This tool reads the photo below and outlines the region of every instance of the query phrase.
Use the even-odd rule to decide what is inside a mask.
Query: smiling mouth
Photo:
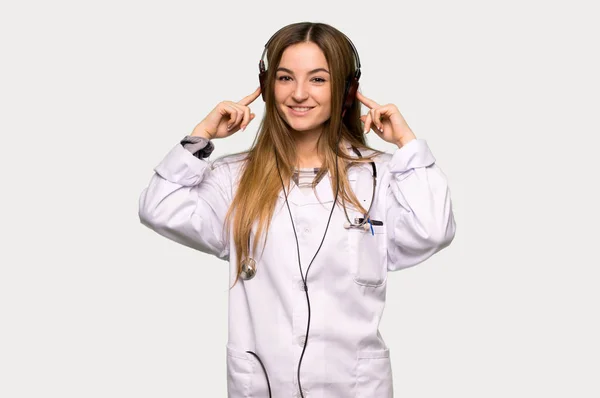
[[[303,115],[307,113],[312,109],[315,107],[296,107],[288,106],[288,108],[292,111],[291,113],[295,115]]]

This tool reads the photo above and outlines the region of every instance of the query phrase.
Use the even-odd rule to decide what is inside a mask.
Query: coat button
[[[302,336],[298,336],[296,340],[298,345],[302,347],[303,347],[306,341],[306,336],[304,335],[300,335]]]

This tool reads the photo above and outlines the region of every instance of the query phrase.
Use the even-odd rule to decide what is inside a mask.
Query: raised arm
[[[222,101],[195,127],[191,135],[186,137],[170,151],[155,169],[148,186],[142,192],[139,199],[139,216],[141,223],[167,238],[184,245],[226,260],[229,256],[228,241],[224,224],[225,217],[233,198],[233,188],[232,167],[228,161],[209,162],[207,159],[214,148],[211,140],[230,136],[239,131],[243,131],[255,116],[248,107],[260,94],[260,86],[251,94],[246,96],[237,102]]]
[[[455,224],[450,193],[446,176],[438,166],[426,142],[420,139],[414,139],[395,151],[388,165],[386,180],[388,181],[386,214],[388,239],[388,271],[399,270],[419,264],[450,244],[455,236]]]
[[[142,192],[139,198],[139,216],[141,223],[163,236],[181,244],[206,253],[212,254],[222,259],[228,259],[228,240],[224,233],[224,219],[232,198],[232,182],[229,165],[225,163],[214,164],[193,154],[179,142],[155,168],[149,184]]]

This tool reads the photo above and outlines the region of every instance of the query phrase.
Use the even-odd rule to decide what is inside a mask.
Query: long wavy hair
[[[322,166],[313,183],[313,189],[324,174],[329,173],[332,177],[332,181],[336,181],[336,161],[339,178],[338,204],[341,200],[362,212],[366,212],[350,188],[347,176],[348,168],[358,163],[367,162],[382,152],[367,146],[360,117],[360,102],[356,99],[342,119],[343,96],[346,80],[354,75],[356,68],[353,50],[345,35],[332,26],[322,23],[301,22],[285,26],[272,39],[267,49],[267,74],[265,94],[265,112],[252,146],[244,153],[238,187],[225,219],[225,233],[229,234],[232,228],[237,257],[237,275],[233,287],[240,277],[241,261],[249,255],[249,238],[253,225],[257,223],[252,249],[255,254],[261,235],[268,236],[269,226],[282,185],[281,178],[287,183],[286,192],[288,192],[297,160],[295,142],[289,126],[277,110],[274,95],[276,71],[285,49],[292,45],[304,42],[313,42],[323,51],[329,67],[331,82],[331,116],[323,125],[323,131],[318,141],[317,148],[322,160]],[[373,152],[358,159],[351,155],[347,149],[347,145]]]

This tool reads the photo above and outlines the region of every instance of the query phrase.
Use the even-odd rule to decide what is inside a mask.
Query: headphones
[[[346,79],[345,84],[342,109],[342,117],[351,106],[354,101],[359,84],[359,80],[361,75],[361,65],[358,53],[352,41],[345,35],[344,36],[351,46],[356,63],[356,68],[354,73]],[[268,40],[263,51],[259,64],[259,79],[261,90],[261,95],[264,101],[266,101],[265,95],[267,71],[265,70],[264,57],[269,45],[273,39],[283,28],[281,28]]]

